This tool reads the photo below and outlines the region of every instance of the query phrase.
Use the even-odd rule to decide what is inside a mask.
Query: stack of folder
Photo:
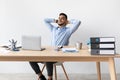
[[[115,38],[113,37],[92,37],[91,36],[90,41],[91,47],[90,45],[91,49],[91,54],[93,55],[106,54],[115,54],[116,53],[115,50]]]

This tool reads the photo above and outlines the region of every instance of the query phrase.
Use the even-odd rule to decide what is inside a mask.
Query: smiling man
[[[73,32],[74,33],[76,31],[81,23],[81,21],[73,19],[72,20],[68,20],[67,15],[64,13],[60,13],[58,18],[57,20],[55,19],[47,18],[46,17],[45,22],[47,26],[50,30],[52,33],[52,46],[67,46],[69,43],[69,39]],[[46,80],[45,76],[43,75],[40,69],[38,63],[40,62],[30,62],[31,67],[32,67],[35,72],[39,77],[39,80]],[[52,80],[53,72],[53,64],[56,62],[44,62],[46,63],[46,67],[48,74],[48,80]],[[67,24],[72,24],[72,26],[70,27],[67,26]],[[56,26],[51,23],[55,23],[59,25]]]

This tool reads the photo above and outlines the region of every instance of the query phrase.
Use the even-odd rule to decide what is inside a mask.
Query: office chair
[[[69,80],[69,79],[64,67],[63,62],[56,62],[58,63],[54,63],[53,65],[55,73],[55,80],[57,80],[57,71],[56,67],[59,66],[61,66],[63,70],[67,80]],[[46,65],[44,64],[42,69],[42,73]]]

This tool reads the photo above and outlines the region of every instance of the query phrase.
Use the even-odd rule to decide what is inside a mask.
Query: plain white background
[[[51,43],[51,34],[49,30],[44,23],[43,19],[48,17],[53,18],[58,18],[58,14],[62,12],[68,14],[68,18],[71,19],[77,19],[81,20],[82,23],[77,31],[71,36],[70,40],[70,44],[74,46],[77,41],[84,42],[82,43],[86,44],[88,39],[92,36],[103,36],[101,37],[111,36],[116,38],[116,49],[117,53],[120,53],[120,4],[120,0],[0,0],[0,45],[9,43],[8,40],[13,38],[18,41],[18,44],[21,44],[21,36],[24,35],[41,35],[42,37],[42,45],[50,45]],[[7,62],[1,61],[0,64],[0,73],[33,73],[33,71],[29,65],[28,62]],[[96,66],[94,62],[93,63],[83,62],[65,62],[64,64],[67,72],[70,73],[77,73],[92,74],[96,73]],[[106,63],[102,63],[101,70],[102,73],[108,73],[109,71],[108,64]],[[115,59],[116,71],[118,73],[120,73],[120,59]],[[61,69],[59,69],[59,73],[63,73]]]

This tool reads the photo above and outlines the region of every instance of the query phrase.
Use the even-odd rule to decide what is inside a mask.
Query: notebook
[[[22,49],[27,50],[44,50],[46,48],[41,48],[41,36],[28,36],[24,35],[23,37],[22,35]]]
[[[65,52],[80,52],[75,48],[62,48],[62,51]]]

